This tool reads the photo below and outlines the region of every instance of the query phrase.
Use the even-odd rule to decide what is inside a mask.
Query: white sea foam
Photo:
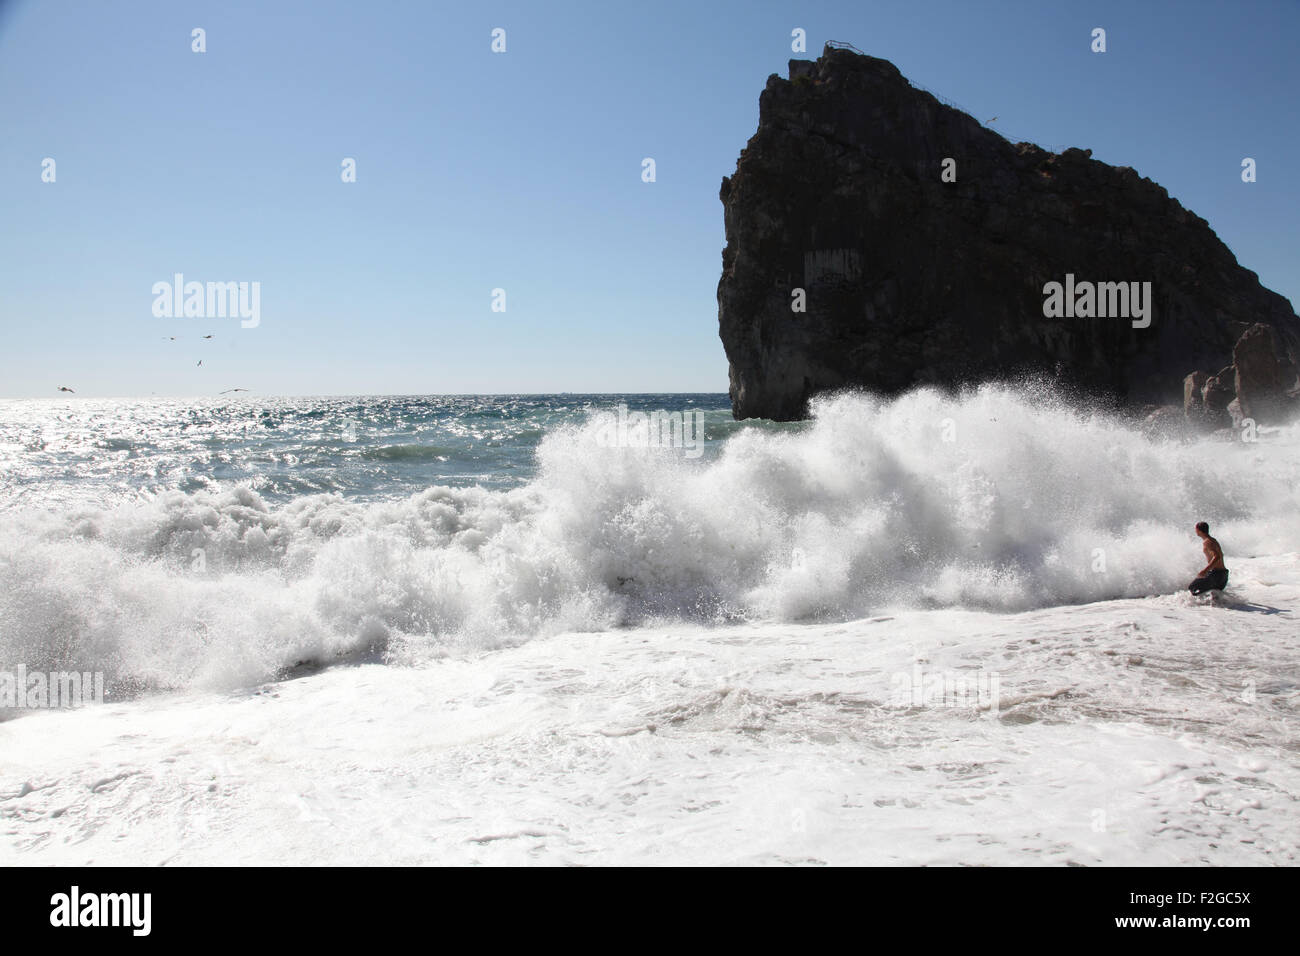
[[[1183,586],[1199,565],[1192,523],[1208,520],[1229,557],[1295,551],[1300,541],[1295,476],[1300,470],[1296,429],[1264,431],[1256,444],[1210,438],[1194,443],[1164,442],[1045,393],[987,387],[957,398],[926,389],[890,401],[853,394],[822,400],[805,428],[739,430],[716,458],[692,462],[674,448],[602,446],[599,420],[554,431],[540,445],[538,478],[514,491],[433,487],[402,500],[362,504],[333,495],[306,496],[274,508],[247,487],[160,495],[134,504],[51,513],[8,514],[0,536],[0,659],[34,667],[106,670],[112,687],[236,687],[264,680],[294,665],[380,655],[397,662],[496,646],[552,634],[671,622],[845,620],[903,606],[1015,610],[1167,592]]]

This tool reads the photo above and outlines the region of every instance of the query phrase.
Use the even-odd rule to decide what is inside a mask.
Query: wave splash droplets
[[[139,504],[21,517],[0,532],[0,655],[31,668],[102,669],[116,688],[237,687],[267,680],[296,665],[380,657],[397,663],[558,633],[674,621],[849,619],[892,607],[971,607],[1005,611],[1171,591],[1184,585],[1199,558],[1190,525],[1205,518],[1232,555],[1293,549],[1299,528],[1289,478],[1297,461],[1294,431],[1274,433],[1269,444],[1157,442],[1104,416],[1085,415],[1050,393],[987,387],[956,397],[925,389],[894,399],[845,394],[819,401],[809,424],[740,428],[714,458],[694,462],[670,447],[608,447],[599,441],[602,417],[553,430],[539,446],[537,479],[513,491],[433,487],[401,500],[363,504],[333,495],[306,495],[274,509],[248,487],[161,495]]]

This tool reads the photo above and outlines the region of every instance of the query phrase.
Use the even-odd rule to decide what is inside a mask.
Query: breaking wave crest
[[[1199,565],[1191,524],[1208,519],[1229,556],[1296,550],[1300,527],[1294,484],[1298,445],[1294,429],[1265,433],[1257,444],[1211,439],[1193,443],[1160,442],[1106,415],[1082,412],[1052,393],[989,386],[956,397],[927,389],[889,400],[854,393],[823,399],[804,427],[738,429],[715,458],[692,461],[673,448],[607,447],[598,418],[550,432],[539,447],[538,477],[517,490],[431,487],[398,501],[362,503],[322,493],[273,507],[246,486],[158,495],[138,504],[8,516],[0,535],[0,666],[104,670],[116,688],[247,687],[298,666],[368,658],[405,662],[575,630],[602,630],[675,621],[708,624],[745,619],[798,621],[849,619],[895,607],[962,607],[1006,611],[1166,592],[1182,586]]]

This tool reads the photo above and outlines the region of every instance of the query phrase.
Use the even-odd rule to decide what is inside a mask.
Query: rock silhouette
[[[1300,354],[1300,321],[1286,299],[1262,287],[1255,273],[1243,268],[1206,222],[1131,168],[1105,165],[1080,148],[1053,153],[1029,143],[1015,144],[913,85],[888,61],[828,46],[816,62],[791,60],[788,80],[772,74],[760,96],[760,125],[721,187],[726,236],[718,295],[720,335],[729,361],[730,391],[735,418],[801,419],[812,395],[849,386],[893,393],[923,384],[955,385],[1030,375],[1046,376],[1132,408],[1183,403],[1187,373],[1229,364],[1239,337],[1254,324],[1270,326],[1279,367],[1293,374]],[[1045,284],[1098,283],[1095,299],[1070,317],[1045,317]],[[1195,414],[1208,423],[1223,421],[1236,382],[1216,375],[1207,414],[1208,371],[1196,384]],[[1151,323],[1143,329],[1123,315],[1115,283],[1150,283]],[[1110,307],[1103,318],[1097,307],[1108,296]],[[1265,401],[1272,416],[1283,406]],[[806,311],[796,311],[801,289]]]

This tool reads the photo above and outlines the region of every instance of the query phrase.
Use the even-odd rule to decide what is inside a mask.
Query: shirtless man
[[[1222,550],[1216,539],[1210,536],[1208,523],[1201,521],[1195,527],[1196,533],[1203,541],[1203,551],[1208,563],[1198,576],[1189,586],[1189,590],[1194,596],[1210,590],[1221,590],[1227,586],[1229,572],[1225,566]]]

